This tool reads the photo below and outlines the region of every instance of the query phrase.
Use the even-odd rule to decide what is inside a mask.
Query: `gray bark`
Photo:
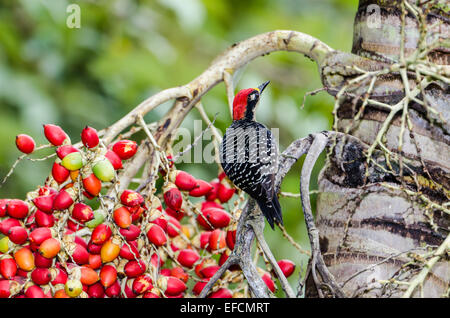
[[[365,152],[360,145],[349,140],[337,142],[330,150],[326,164],[320,174],[316,221],[320,236],[321,249],[325,263],[348,297],[401,297],[409,285],[382,282],[391,280],[408,282],[421,270],[425,261],[414,255],[420,255],[425,258],[429,245],[435,249],[443,242],[449,233],[449,214],[426,205],[423,201],[405,191],[387,187],[386,184],[424,195],[431,201],[442,205],[449,201],[450,153],[449,119],[450,107],[448,85],[439,82],[424,89],[426,102],[439,112],[440,116],[430,114],[422,105],[410,101],[408,114],[413,128],[410,132],[407,126],[403,134],[403,148],[399,151],[399,135],[401,131],[401,111],[395,116],[386,133],[384,143],[389,150],[409,161],[410,170],[392,160],[394,173],[388,173],[383,169],[372,164],[367,165]],[[391,64],[400,61],[401,1],[377,1],[361,0],[354,24],[354,41],[352,53],[384,64]],[[368,145],[373,143],[389,112],[379,108],[367,106],[361,118],[356,124],[353,120],[362,103],[353,97],[367,92],[367,85],[354,89],[354,95],[343,98],[337,113],[338,122],[336,127],[339,132],[345,132],[352,125],[348,132]],[[411,296],[440,297],[448,292],[450,273],[449,259],[444,256],[431,270],[424,281],[423,288],[418,287]],[[400,74],[390,74],[376,81],[371,98],[393,105],[404,97]],[[405,56],[412,54],[417,46],[420,32],[417,19],[411,14],[407,14],[405,26]],[[449,39],[450,27],[448,14],[433,7],[428,13],[427,20],[428,26],[440,20],[440,25],[437,30],[442,38]],[[437,64],[449,65],[449,49],[441,46],[428,53],[429,60]],[[367,21],[370,17],[367,9],[373,3],[381,8],[381,28],[369,29]],[[330,94],[335,95],[339,89],[323,71],[325,86]],[[378,151],[372,155],[374,160],[387,169],[388,165],[383,151]],[[317,296],[317,288],[310,276],[307,283],[307,296]],[[341,55],[336,61],[345,63]],[[412,79],[415,75],[408,73],[408,78]],[[421,93],[418,98],[424,100]]]

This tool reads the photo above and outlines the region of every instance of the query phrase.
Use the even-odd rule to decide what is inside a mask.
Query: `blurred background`
[[[151,0],[147,1],[125,0],[68,1],[64,0],[1,0],[0,8],[0,180],[4,177],[20,153],[15,146],[15,135],[25,133],[34,137],[38,145],[46,143],[42,127],[45,123],[59,124],[71,137],[73,142],[79,142],[81,129],[87,124],[100,130],[114,123],[146,98],[163,89],[187,83],[206,69],[215,57],[234,43],[264,32],[280,29],[300,31],[320,39],[333,48],[347,52],[351,50],[354,17],[358,0]],[[236,79],[236,89],[254,87],[267,80],[272,82],[265,91],[256,118],[268,127],[279,128],[280,150],[284,150],[292,141],[312,133],[331,128],[333,99],[324,92],[308,97],[304,108],[301,107],[305,93],[321,87],[316,64],[303,56],[292,52],[278,52],[256,59],[243,69]],[[0,191],[0,198],[24,198],[25,194],[44,182],[50,170],[51,161],[33,163],[23,161]],[[306,249],[309,245],[298,198],[281,198],[286,230]],[[231,122],[223,82],[207,93],[202,102],[211,120],[218,111],[216,126],[223,132]],[[283,237],[279,230],[273,231],[266,226],[266,237],[277,259],[288,258],[306,267],[307,258],[299,254]],[[178,165],[198,177],[210,180],[217,176],[217,166],[213,164],[191,164]],[[299,193],[299,174],[301,166],[299,161],[284,181],[282,191]],[[81,28],[67,28],[67,6],[74,3],[81,7]],[[168,103],[156,109],[145,117],[147,122],[158,120],[172,104]],[[182,124],[193,132],[193,120],[201,118],[195,108]],[[315,167],[311,190],[317,187],[316,179],[324,158]],[[299,276],[295,275],[289,281],[294,282]],[[49,154],[42,150],[38,156]]]

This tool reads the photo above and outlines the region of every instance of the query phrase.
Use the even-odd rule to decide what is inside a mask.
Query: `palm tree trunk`
[[[417,83],[421,80],[414,72],[406,72],[410,89],[420,89],[420,93],[397,113],[391,114],[390,110],[382,109],[343,95],[336,113],[336,130],[353,135],[369,146],[375,143],[376,147],[369,161],[366,153],[360,146],[349,141],[339,142],[329,149],[327,162],[320,175],[317,205],[316,225],[320,233],[321,249],[325,262],[348,297],[399,297],[403,295],[431,297],[448,296],[450,273],[448,258],[449,213],[450,181],[450,138],[449,131],[450,103],[448,81],[435,79],[434,83],[421,90]],[[422,26],[420,21],[402,1],[360,0],[359,6],[354,25],[354,41],[351,53],[388,64],[398,63],[408,59],[420,45]],[[371,99],[394,106],[405,97],[401,71],[378,77],[369,89]],[[448,41],[450,30],[449,16],[439,5],[428,2],[419,8],[425,11],[427,36],[424,42],[431,46],[434,39],[438,36]],[[427,54],[429,62],[448,66],[450,61],[449,49],[440,44]],[[317,291],[312,279],[307,280],[307,296],[315,296]],[[377,135],[388,120],[386,132],[377,143]],[[416,279],[421,271],[424,277],[423,282]],[[440,246],[440,254],[436,260],[436,249]],[[357,111],[366,106],[359,117]],[[439,35],[430,35],[432,30],[436,31]]]

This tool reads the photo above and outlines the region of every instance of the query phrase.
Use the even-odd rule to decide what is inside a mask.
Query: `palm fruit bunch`
[[[209,182],[194,177],[185,171],[177,170],[172,161],[168,171],[161,169],[159,177],[164,179],[163,185],[146,193],[140,193],[132,189],[117,191],[117,187],[120,182],[118,172],[124,168],[123,163],[133,158],[138,150],[138,144],[131,140],[119,140],[107,146],[103,142],[94,128],[85,126],[81,133],[81,142],[75,145],[61,127],[49,124],[44,126],[44,134],[57,155],[45,184],[26,194],[26,199],[0,199],[0,298],[138,298],[171,298],[194,297],[199,294],[208,281],[225,261],[233,250],[236,239],[236,226],[241,210],[242,199],[236,195],[236,190],[222,172],[217,178]],[[234,267],[227,271],[208,296],[214,298],[243,297],[246,283],[239,268]],[[32,154],[36,148],[32,137],[22,134],[16,137],[16,147],[26,155]],[[275,285],[272,272],[259,269],[261,276],[269,289],[274,293]],[[296,267],[291,261],[283,260],[278,263],[288,277]],[[165,154],[170,161],[171,155]]]

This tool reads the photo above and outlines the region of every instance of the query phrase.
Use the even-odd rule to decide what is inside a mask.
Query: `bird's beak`
[[[270,82],[271,81],[266,81],[268,82],[265,82],[259,86],[258,85],[259,94],[262,94],[263,91]]]

